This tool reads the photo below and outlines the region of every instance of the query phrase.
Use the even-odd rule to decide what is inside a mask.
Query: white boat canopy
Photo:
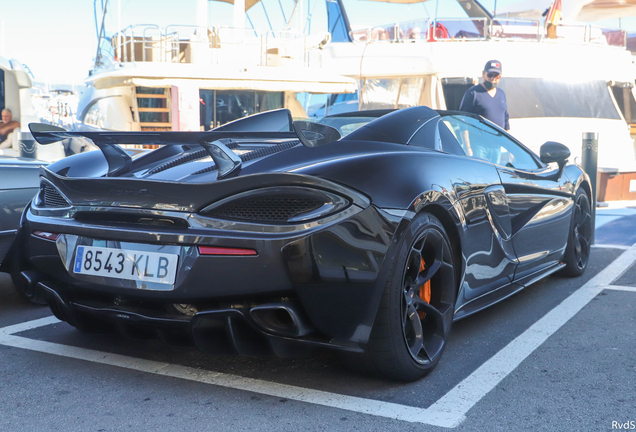
[[[372,1],[388,3],[408,4],[422,3],[427,1],[429,0],[366,0],[368,1]],[[221,0],[224,1],[226,0]]]
[[[636,16],[636,0],[562,0],[562,16],[564,21],[579,21],[586,22],[617,18],[631,17]],[[496,15],[498,17],[539,20],[543,18],[542,14],[551,6],[552,0],[525,0],[508,6],[497,8]]]
[[[248,10],[261,1],[262,0],[244,0],[245,4],[245,11],[247,11]],[[215,0],[227,3],[234,5],[235,1],[233,0]]]

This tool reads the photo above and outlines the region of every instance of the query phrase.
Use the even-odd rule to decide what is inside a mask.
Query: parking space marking
[[[448,414],[447,418],[450,427],[459,425],[464,419],[468,411],[542,344],[611,283],[622,275],[636,260],[636,247],[631,247],[608,266],[525,331],[432,405],[428,408],[435,411]]]
[[[624,245],[604,244],[596,244],[591,246],[593,248],[610,248],[615,249],[626,250],[630,249],[631,246]]]
[[[625,286],[615,285],[607,285],[609,286],[605,286],[604,289],[611,290],[625,291],[632,292],[636,292],[636,287]]]
[[[452,428],[459,426],[466,417],[468,411],[494,388],[524,360],[604,289],[611,289],[636,292],[636,288],[609,284],[621,276],[636,260],[636,247],[631,247],[608,266],[534,324],[428,408],[420,408],[317,390],[171,364],[32,339],[15,335],[25,331],[60,322],[53,316],[0,328],[0,344],[13,347],[134,370],[169,377],[182,379],[277,397],[360,413],[410,422]]]
[[[169,377],[182,379],[277,397],[382,417],[410,422],[441,426],[448,426],[444,416],[427,409],[339,394],[228,374],[142,359],[94,350],[37,340],[15,335],[17,333],[60,322],[53,316],[7,327],[0,328],[0,344],[2,345],[113,366]]]
[[[60,320],[53,316],[48,316],[46,317],[5,327],[0,328],[0,341],[3,335],[10,335],[34,329],[40,327],[61,322]]]

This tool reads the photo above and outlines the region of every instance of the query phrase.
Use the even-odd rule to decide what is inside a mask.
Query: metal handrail
[[[200,26],[194,25],[167,25],[163,30],[162,41],[162,57],[161,61],[168,62],[174,62],[179,60],[180,44],[198,44],[210,47],[213,41],[208,36],[208,30],[210,33],[210,37],[215,38],[218,34],[218,33],[215,27]],[[180,29],[190,30],[190,36],[199,34],[200,30],[205,36],[199,40],[191,38],[182,40],[180,37]],[[170,58],[166,57],[169,53]],[[167,46],[163,46],[164,42]]]
[[[407,21],[354,30],[350,31],[350,36],[353,41],[362,43],[379,42],[408,42],[425,41],[429,42],[442,41],[488,40],[492,39],[503,40],[512,40],[541,41],[546,39],[547,27],[538,20],[495,18],[491,21],[485,18],[439,18]],[[557,38],[568,40],[574,43],[584,43],[599,44],[626,48],[627,31],[617,29],[610,29],[589,25],[576,25],[560,24],[561,34],[567,34],[567,29],[582,28],[580,40],[574,30],[571,35],[561,36],[557,34]],[[441,37],[442,29],[461,22],[472,22],[477,32],[470,32],[450,34],[446,37]]]
[[[210,48],[216,48],[217,42],[226,45],[239,44],[244,45],[259,46],[260,54],[259,64],[267,65],[267,49],[272,46],[281,47],[281,46],[307,50],[307,38],[296,31],[285,30],[277,31],[269,31],[262,34],[254,29],[236,29],[229,27],[207,27],[192,25],[170,25],[163,27],[152,24],[137,24],[131,25],[116,33],[110,39],[110,49],[115,53],[113,57],[122,62],[135,62],[138,57],[137,50],[141,47],[142,51],[140,61],[171,62],[178,61],[181,48],[180,44],[195,45],[206,45]],[[157,57],[150,59],[147,52],[149,48],[161,54]],[[218,40],[224,32],[230,33],[229,40],[222,41]],[[192,38],[192,34],[201,34],[201,30],[206,37]],[[184,29],[188,30],[189,37],[182,37]],[[298,56],[305,62],[306,57]]]

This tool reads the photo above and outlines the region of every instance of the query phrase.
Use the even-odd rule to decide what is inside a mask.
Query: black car
[[[113,329],[133,338],[155,337],[169,343],[191,342],[207,353],[231,351],[249,355],[271,352],[289,357],[318,346],[344,351],[349,362],[359,369],[395,379],[414,380],[424,376],[439,362],[453,322],[474,313],[555,272],[580,276],[587,266],[592,232],[590,180],[578,166],[565,164],[570,153],[565,146],[550,141],[542,146],[540,158],[489,121],[469,114],[416,107],[401,110],[349,113],[324,119],[321,123],[293,122],[288,110],[277,110],[242,119],[208,132],[72,133],[42,125],[31,125],[33,136],[43,144],[78,135],[89,138],[102,150],[69,157],[42,169],[40,191],[25,214],[21,282],[17,288],[31,296],[45,295],[55,316],[84,331]],[[159,149],[132,157],[117,144],[160,144]]]
[[[2,179],[0,187],[0,264],[0,268],[10,272],[8,265],[9,259],[5,262],[5,258],[10,258],[15,251],[10,248],[14,245],[20,223],[20,219],[24,208],[31,200],[39,190],[40,180],[39,172],[41,164],[46,166],[47,162],[31,159],[15,157],[0,156],[0,175]]]

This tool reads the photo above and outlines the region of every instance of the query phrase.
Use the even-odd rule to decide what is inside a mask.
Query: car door
[[[572,195],[564,191],[567,177],[557,175],[558,168],[545,165],[529,150],[505,132],[479,117],[466,115],[453,115],[450,120],[462,126],[461,135],[457,138],[468,156],[487,160],[496,166],[501,180],[501,190],[496,194],[486,195],[491,206],[498,200],[505,200],[509,214],[509,227],[505,218],[498,219],[504,224],[502,231],[508,231],[518,262],[514,277],[515,281],[521,281],[558,263],[562,257],[567,241],[572,209]]]
[[[455,136],[463,134],[465,122],[457,119],[443,117],[432,120],[421,128],[409,141],[409,145],[417,145],[463,157],[450,159],[454,161],[452,166],[431,166],[426,169],[437,172],[432,178],[449,179],[456,199],[454,205],[461,220],[462,228],[459,234],[462,239],[461,244],[464,268],[464,276],[458,297],[457,316],[477,310],[493,301],[492,295],[496,296],[509,290],[518,261],[510,239],[510,219],[504,192],[496,167],[487,160],[468,157]],[[418,136],[423,137],[418,144]]]

